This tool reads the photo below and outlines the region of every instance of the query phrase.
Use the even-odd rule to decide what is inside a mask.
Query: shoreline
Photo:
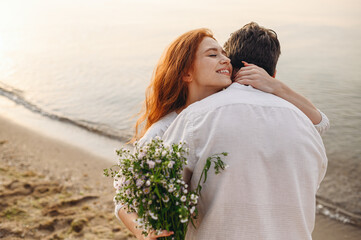
[[[33,112],[23,106],[0,95],[0,116],[7,119],[12,122],[29,129],[44,136],[64,142],[90,152],[95,155],[103,158],[110,162],[116,162],[116,157],[115,150],[126,144],[118,140],[111,139],[93,132],[91,132],[71,124],[52,119],[48,117]]]
[[[35,229],[45,236],[57,236],[59,240],[66,236],[71,236],[76,238],[97,239],[100,233],[111,239],[135,239],[114,216],[112,199],[114,192],[111,179],[102,176],[102,169],[108,167],[111,163],[108,159],[98,156],[65,142],[48,137],[19,125],[0,115],[0,170],[4,173],[1,180],[8,188],[1,191],[3,202],[0,206],[2,216],[6,216],[10,221],[0,224],[0,236],[4,235],[6,239],[14,239],[15,234],[31,237]],[[331,240],[342,239],[357,240],[361,233],[361,229],[352,225],[342,223],[319,214],[316,217],[316,224],[313,236],[315,240]],[[35,198],[32,201],[40,201],[38,208],[25,208],[21,205],[22,201],[17,201],[17,197],[23,197],[25,189],[21,189],[23,195],[5,195],[11,190],[15,192],[20,189],[11,189],[13,184],[17,182],[24,183],[29,181],[30,185],[34,186],[35,191],[28,195],[27,199]],[[28,222],[29,228],[21,228],[22,216],[28,216],[23,219],[29,222],[33,216],[38,224],[33,226]],[[44,215],[44,211],[54,206],[58,207],[56,216]],[[4,215],[7,211],[10,215],[9,209],[19,209],[13,212],[14,216]],[[40,186],[47,186],[45,193],[41,194]],[[74,227],[79,221],[81,226],[80,230]],[[59,205],[47,205],[55,202]],[[73,207],[69,202],[77,203]],[[18,204],[13,205],[12,200]],[[41,215],[36,215],[37,210]]]

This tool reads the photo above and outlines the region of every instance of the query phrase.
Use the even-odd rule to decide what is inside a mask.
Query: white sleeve
[[[330,127],[330,123],[328,118],[324,113],[319,110],[318,111],[320,112],[321,116],[321,122],[315,125],[314,125],[317,130],[320,134],[321,135],[323,135]]]
[[[155,136],[163,137],[164,134],[168,128],[172,123],[177,116],[177,114],[176,112],[172,112],[170,113],[158,121],[151,126],[144,135],[138,142],[138,146],[142,146],[149,142],[150,142],[151,139],[157,137]]]
[[[119,217],[119,213],[118,215],[119,210],[125,205],[119,203],[117,204],[116,202],[115,207],[115,212],[114,212],[116,217],[120,222],[121,220]]]

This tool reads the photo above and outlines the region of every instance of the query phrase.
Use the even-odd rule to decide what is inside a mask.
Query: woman
[[[181,111],[191,104],[215,93],[227,87],[231,84],[232,67],[229,59],[222,48],[217,42],[210,31],[206,29],[198,29],[186,33],[179,37],[171,44],[158,64],[155,70],[150,86],[147,88],[144,113],[137,122],[135,139],[139,139],[139,146],[156,136],[162,136],[168,127]],[[237,74],[235,80],[242,84],[248,84],[267,92],[273,93],[291,102],[306,114],[315,125],[320,134],[328,128],[328,120],[326,116],[322,114],[305,98],[291,90],[287,86],[276,79],[271,77],[262,69],[254,65],[245,63],[246,67]],[[165,231],[161,234],[156,236],[152,233],[146,238],[141,234],[142,230],[134,228],[136,225],[134,221],[137,217],[135,213],[129,215],[121,205],[116,205],[115,215],[140,239],[154,239],[161,237],[168,236],[172,234]],[[144,128],[139,132],[139,126],[144,123]],[[119,184],[115,180],[115,187],[118,188]],[[213,72],[208,70],[213,68]]]

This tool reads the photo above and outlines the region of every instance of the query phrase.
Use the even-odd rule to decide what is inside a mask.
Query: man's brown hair
[[[244,66],[241,61],[245,61],[249,63],[255,64],[264,69],[272,76],[274,75],[278,59],[281,52],[279,42],[277,38],[277,34],[272,30],[259,26],[256,22],[252,22],[247,24],[237,31],[231,34],[231,36],[225,44],[224,48],[227,53],[229,58],[231,59],[231,63],[234,69],[237,70]]]

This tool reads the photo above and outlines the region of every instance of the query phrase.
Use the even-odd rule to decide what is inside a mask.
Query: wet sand
[[[90,154],[69,144],[46,137],[17,125],[6,119],[0,117],[0,238],[9,239],[134,239],[130,232],[113,216],[113,199],[112,179],[103,177],[102,169],[108,167],[111,163],[105,159]],[[315,230],[313,236],[315,240],[357,240],[361,235],[361,228],[339,222],[317,214]]]

